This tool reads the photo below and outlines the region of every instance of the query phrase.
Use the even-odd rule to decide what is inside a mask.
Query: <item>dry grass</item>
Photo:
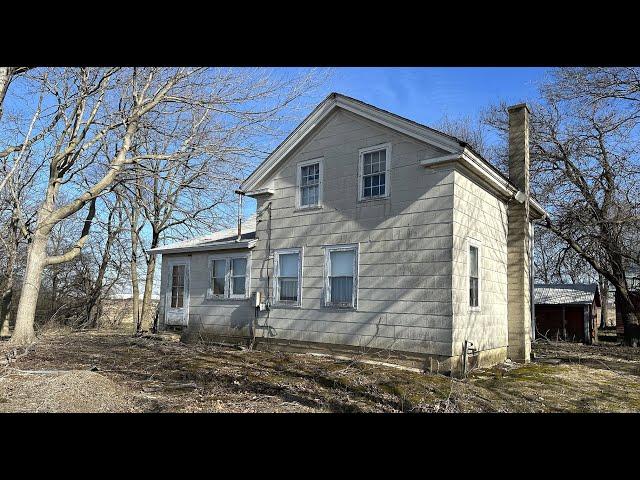
[[[535,345],[540,361],[525,365],[502,365],[474,372],[465,380],[300,354],[241,350],[209,345],[188,345],[161,339],[135,338],[120,332],[49,332],[23,357],[0,369],[0,412],[408,412],[483,412],[640,411],[640,353],[636,350],[610,345],[592,347],[576,344]]]

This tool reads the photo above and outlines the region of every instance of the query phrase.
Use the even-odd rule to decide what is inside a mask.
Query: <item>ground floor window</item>
[[[469,291],[469,307],[473,310],[479,310],[480,306],[480,245],[474,241],[469,241],[468,258]]]
[[[235,298],[247,298],[247,293],[249,290],[249,255],[214,255],[209,258],[210,285],[207,291],[207,298],[212,299]]]
[[[275,252],[274,279],[274,303],[300,305],[301,301],[302,258],[300,249],[284,249]]]
[[[357,303],[358,259],[358,245],[336,245],[325,247],[325,303],[327,306],[356,308]]]

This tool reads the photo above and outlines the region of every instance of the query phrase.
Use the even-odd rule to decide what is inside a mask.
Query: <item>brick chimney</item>
[[[531,261],[530,255],[531,235],[529,216],[529,110],[526,104],[520,104],[508,108],[509,120],[509,155],[508,164],[510,181],[522,193],[508,203],[508,227],[507,246],[508,262],[507,275],[508,285],[507,289],[508,299],[508,357],[514,362],[529,362],[531,349],[531,281],[530,277]]]

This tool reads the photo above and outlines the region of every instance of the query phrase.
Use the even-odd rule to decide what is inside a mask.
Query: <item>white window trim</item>
[[[313,209],[322,208],[323,204],[323,194],[324,172],[323,163],[324,165],[324,157],[320,157],[297,163],[296,166],[296,209]],[[314,164],[319,163],[319,173],[318,196],[318,200],[317,204],[311,205],[301,205],[301,173],[302,167]]]
[[[327,245],[323,246],[324,250],[324,303],[323,307],[346,309],[352,309],[357,310],[358,298],[359,272],[359,244],[347,244]],[[352,302],[351,306],[347,307],[339,305],[335,305],[331,303],[331,283],[329,279],[331,271],[330,253],[336,251],[349,251],[351,250],[355,250],[354,261],[354,278],[353,285]]]
[[[391,183],[391,177],[390,173],[391,167],[391,161],[392,149],[391,142],[370,147],[359,149],[358,178],[358,201],[365,201],[386,198],[390,197]],[[372,197],[364,197],[363,192],[364,187],[363,176],[363,166],[364,154],[380,150],[386,150],[385,159],[386,157],[385,184],[385,194]]]
[[[242,253],[240,254],[213,254],[208,256],[208,283],[206,295],[206,299],[211,300],[224,300],[229,299],[233,300],[242,299],[248,299],[250,295],[251,263],[251,253]],[[232,259],[246,258],[245,290],[245,294],[232,294]],[[225,285],[224,295],[213,294],[211,282],[213,266],[212,265],[214,260],[226,260]]]
[[[470,312],[480,312],[482,304],[482,243],[477,240],[469,238],[466,243],[466,253],[467,263],[466,274],[467,278],[466,282],[467,286],[467,306]],[[473,308],[470,304],[470,291],[471,287],[470,276],[470,268],[471,264],[470,249],[471,246],[476,247],[478,252],[478,306]]]
[[[275,306],[295,306],[300,307],[302,302],[303,260],[303,248],[290,248],[286,249],[279,249],[274,252],[274,260],[273,295],[272,304]],[[292,254],[297,252],[298,256],[298,290],[297,301],[283,301],[279,299],[280,293],[280,284],[279,280],[280,276],[279,265],[279,256],[283,254]]]

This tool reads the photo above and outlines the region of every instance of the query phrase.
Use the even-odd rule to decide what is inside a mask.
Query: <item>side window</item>
[[[469,307],[475,310],[479,310],[480,306],[480,246],[474,243],[469,243],[468,260],[469,284]]]
[[[391,148],[389,144],[379,146],[360,150],[359,172],[359,199],[382,198],[389,196],[390,156]]]
[[[301,274],[302,270],[301,251],[298,249],[288,249],[275,252],[276,257],[274,295],[274,303],[301,305]]]
[[[357,303],[357,286],[358,278],[357,255],[358,249],[357,245],[326,246],[325,255],[325,303],[327,306],[356,308]]]

